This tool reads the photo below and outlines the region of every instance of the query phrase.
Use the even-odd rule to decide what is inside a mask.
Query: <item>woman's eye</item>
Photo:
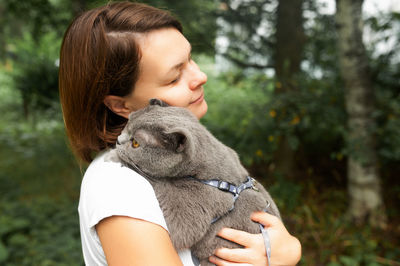
[[[173,84],[179,81],[180,80],[180,76],[177,77],[173,80],[169,83],[172,84]]]
[[[138,148],[140,146],[138,142],[134,139],[132,141],[132,147],[134,148]]]

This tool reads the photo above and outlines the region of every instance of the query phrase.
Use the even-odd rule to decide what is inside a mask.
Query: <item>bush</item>
[[[37,41],[33,40],[29,34],[25,34],[23,39],[14,41],[15,57],[14,69],[11,73],[14,80],[15,89],[19,91],[21,96],[24,113],[26,117],[34,110],[46,110],[54,107],[58,100],[58,68],[57,61],[60,44],[60,40],[53,34],[48,34],[43,36]]]
[[[9,265],[78,265],[82,264],[77,207],[77,201],[79,192],[80,172],[67,148],[64,135],[62,122],[58,120],[47,120],[38,122],[36,128],[32,129],[29,123],[23,120],[4,129],[4,123],[0,136],[0,156],[5,159],[0,162],[0,181],[2,185],[0,191],[2,197],[0,203],[0,264]]]
[[[0,211],[2,215],[0,219],[0,263],[8,265],[81,265],[83,260],[81,254],[78,216],[76,211],[77,207],[77,201],[58,200],[46,197],[37,197],[30,201],[0,201]]]
[[[246,79],[236,78],[236,73],[228,73],[218,78],[211,78],[206,88],[206,96],[209,103],[209,113],[205,116],[204,121],[208,128],[213,132],[225,143],[238,151],[243,158],[245,163],[249,165],[256,162],[271,163],[273,159],[273,155],[278,147],[277,143],[282,137],[286,137],[293,150],[299,150],[300,146],[307,147],[306,152],[311,155],[320,154],[327,156],[336,155],[340,158],[343,147],[343,135],[345,131],[345,115],[342,92],[336,87],[317,80],[302,80],[298,85],[298,89],[292,92],[274,94],[275,87],[281,85],[265,75],[255,75]]]
[[[17,98],[12,87],[13,82],[0,70],[0,85],[1,89],[0,108],[3,114],[0,118],[0,176],[0,214],[0,265],[82,265],[83,260],[81,253],[77,207],[81,174],[72,155],[67,147],[59,105],[54,102],[54,108],[46,111],[35,110],[36,121],[23,119],[20,113],[13,107]]]

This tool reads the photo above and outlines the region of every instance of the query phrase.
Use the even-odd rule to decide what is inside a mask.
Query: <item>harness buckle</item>
[[[256,191],[258,192],[260,190],[256,187],[257,181],[253,178],[251,178],[252,183],[252,187],[251,188]]]
[[[230,184],[228,182],[219,180],[218,183],[218,189],[222,190],[223,191],[228,191],[229,193],[230,189],[229,191]]]

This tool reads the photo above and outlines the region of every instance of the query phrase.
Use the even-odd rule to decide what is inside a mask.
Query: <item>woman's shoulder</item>
[[[86,170],[81,186],[79,205],[78,208],[81,216],[86,216],[91,221],[90,226],[95,224],[101,219],[113,215],[123,215],[150,221],[160,224],[166,227],[164,219],[158,202],[152,186],[146,179],[134,171],[118,162],[107,160],[110,150],[98,155]]]
[[[111,190],[109,189],[116,188],[120,189],[127,186],[131,189],[133,188],[131,186],[152,189],[151,184],[142,176],[128,167],[124,166],[121,162],[117,160],[113,149],[109,149],[101,153],[91,162],[89,166],[85,172],[82,182],[82,188],[90,187],[88,188],[95,187],[100,188],[105,185],[104,189]]]

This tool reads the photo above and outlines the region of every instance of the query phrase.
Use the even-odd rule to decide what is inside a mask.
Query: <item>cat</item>
[[[260,233],[260,225],[250,220],[250,215],[255,211],[263,211],[267,205],[266,211],[280,218],[279,210],[269,194],[261,184],[250,178],[248,172],[241,164],[235,151],[218,141],[199,121],[191,112],[184,108],[169,106],[160,100],[152,99],[147,107],[131,113],[129,119],[118,140],[116,146],[110,153],[109,159],[120,162],[143,175],[152,185],[166,221],[172,242],[176,250],[190,248],[192,252],[200,261],[201,265],[212,265],[207,258],[212,255],[216,248],[223,247],[234,248],[240,245],[215,236],[224,226],[253,233]],[[230,183],[237,187],[247,182],[247,188],[243,190],[234,201],[234,193],[226,191]],[[217,180],[226,181],[219,183],[221,190],[208,184],[205,180]],[[218,181],[211,181],[218,185]]]

